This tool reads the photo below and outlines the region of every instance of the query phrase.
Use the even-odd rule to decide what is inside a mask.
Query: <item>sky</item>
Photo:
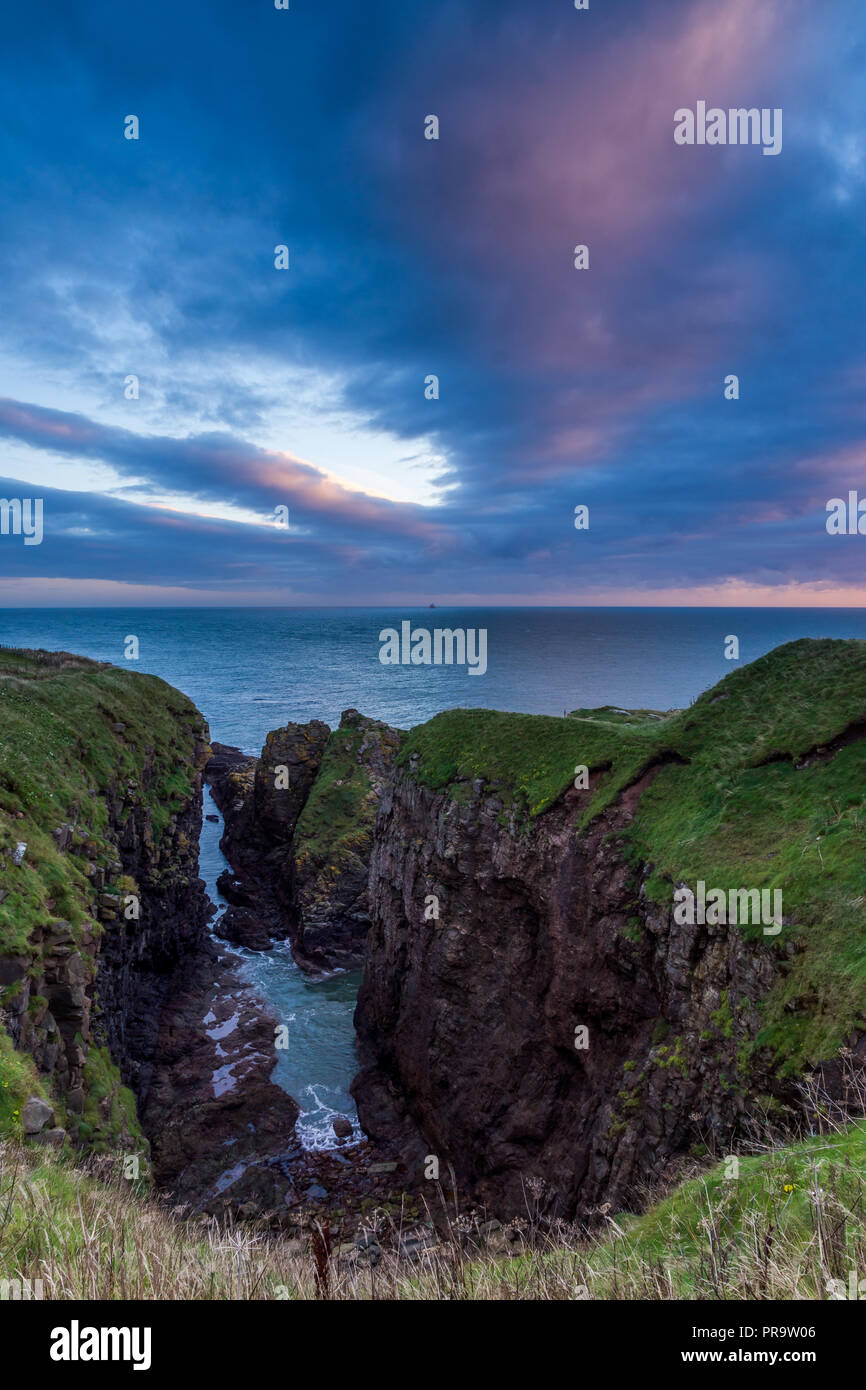
[[[43,543],[0,534],[0,605],[592,604],[860,605],[866,602],[866,536],[827,534],[827,501],[866,488],[866,10],[859,0],[594,0],[581,12],[568,0],[300,0],[279,11],[270,0],[150,0],[148,6],[46,3],[7,11],[0,69],[0,498],[43,499]],[[697,105],[781,109],[783,149],[768,158],[757,145],[678,145],[674,112]],[[589,268],[575,269],[575,246],[589,247]],[[588,506],[589,527],[575,529],[575,506]],[[288,247],[288,269],[275,268],[276,247]],[[739,399],[724,394],[731,373],[739,378]],[[134,114],[139,139],[124,138]]]

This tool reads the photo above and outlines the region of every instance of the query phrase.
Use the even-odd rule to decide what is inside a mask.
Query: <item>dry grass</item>
[[[433,1247],[409,1261],[389,1248],[406,1235],[399,1219],[382,1212],[370,1220],[383,1252],[377,1266],[345,1260],[321,1228],[302,1241],[252,1226],[227,1227],[207,1218],[186,1219],[166,1203],[115,1176],[118,1166],[103,1160],[76,1167],[46,1152],[8,1142],[0,1148],[0,1279],[41,1281],[45,1299],[271,1300],[327,1298],[339,1300],[512,1300],[825,1299],[866,1275],[866,1125],[862,1123],[816,1134],[796,1144],[741,1158],[739,1177],[728,1179],[722,1164],[685,1183],[642,1216],[601,1214],[605,1227],[595,1235],[540,1220],[520,1222],[520,1242],[513,1246],[502,1228],[490,1235],[496,1248],[485,1247],[474,1218],[452,1214]]]

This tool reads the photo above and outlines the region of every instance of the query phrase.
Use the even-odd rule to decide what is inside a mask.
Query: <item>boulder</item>
[[[255,914],[244,908],[232,906],[215,923],[213,929],[215,935],[237,946],[241,946],[253,951],[268,951],[271,947],[271,938],[266,926]]]
[[[41,1097],[29,1097],[22,1108],[21,1115],[22,1124],[25,1134],[36,1135],[47,1126],[54,1124],[54,1111],[51,1105]]]
[[[65,1129],[58,1127],[44,1129],[30,1138],[35,1142],[46,1144],[55,1147],[60,1147],[65,1143],[67,1136]]]

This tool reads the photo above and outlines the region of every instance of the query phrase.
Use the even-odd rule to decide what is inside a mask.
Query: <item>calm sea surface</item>
[[[866,638],[866,610],[584,609],[66,609],[0,610],[0,643],[67,650],[157,674],[189,695],[209,720],[212,737],[258,753],[268,731],[290,720],[323,719],[332,726],[348,706],[406,728],[445,708],[471,705],[556,715],[576,707],[607,704],[664,709],[685,705],[732,669],[723,654],[726,635],[739,636],[741,663],[750,661],[779,644],[802,636]],[[378,660],[380,629],[399,626],[404,618],[417,627],[482,627],[488,630],[488,671],[472,677],[464,667],[384,667]],[[140,661],[124,662],[124,637],[139,637]]]

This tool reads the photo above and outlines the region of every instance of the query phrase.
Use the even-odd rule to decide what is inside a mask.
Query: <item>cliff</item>
[[[94,1147],[143,1147],[134,1100],[145,1101],[153,1071],[160,1013],[169,989],[201,949],[210,909],[198,871],[202,775],[209,753],[207,727],[191,703],[162,681],[60,653],[0,651],[0,1021],[16,1049],[29,1053],[61,1123],[54,1127],[54,1142],[62,1142],[64,1127],[75,1141]]]
[[[857,1038],[863,1025],[866,946],[861,917],[866,713],[866,651],[860,642],[795,642],[732,674],[687,710],[668,713],[581,710],[564,719],[453,710],[410,732],[382,801],[372,854],[369,891],[373,921],[356,1017],[363,1068],[353,1087],[364,1129],[401,1147],[418,1179],[430,1154],[467,1189],[504,1213],[525,1210],[528,1190],[541,1194],[548,1213],[590,1219],[603,1203],[618,1208],[639,1202],[646,1187],[672,1175],[684,1155],[723,1151],[768,1114],[796,1127],[795,1079]],[[673,896],[681,884],[696,892],[700,880],[709,888],[781,891],[784,906],[779,926],[683,920]]]
[[[252,1192],[280,1201],[289,1183],[275,1165],[298,1147],[294,1134],[298,1105],[269,1079],[275,1062],[273,1019],[237,973],[237,958],[217,950],[206,927],[213,910],[198,872],[203,772],[211,756],[207,726],[190,701],[159,679],[57,653],[0,651],[0,1053],[0,1079],[16,1103],[0,1107],[0,1133],[61,1146],[68,1140],[91,1151],[134,1150],[162,1186],[210,1211],[243,1203]]]

